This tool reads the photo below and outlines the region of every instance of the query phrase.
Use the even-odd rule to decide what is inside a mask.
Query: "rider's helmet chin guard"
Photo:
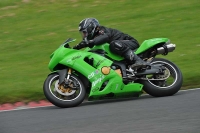
[[[100,25],[97,19],[93,18],[85,18],[87,19],[83,19],[79,24],[79,31],[82,37],[82,39],[86,41],[87,43],[88,41],[89,40],[93,39],[96,33],[96,29],[99,25],[100,27]]]

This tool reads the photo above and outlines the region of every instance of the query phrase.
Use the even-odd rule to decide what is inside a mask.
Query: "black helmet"
[[[93,37],[94,37],[96,33],[95,34],[96,27],[100,25],[97,19],[93,18],[87,18],[85,19],[84,19],[80,22],[79,27],[79,31],[81,34],[83,39],[87,40],[85,41],[93,39]]]

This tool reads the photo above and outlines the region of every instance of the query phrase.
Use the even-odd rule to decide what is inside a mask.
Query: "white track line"
[[[199,90],[200,88],[195,88],[193,89],[181,90],[180,89],[180,93],[182,91],[190,91],[195,90]]]
[[[31,107],[25,107],[27,106],[23,107],[20,107],[16,109],[8,110],[4,110],[0,111],[0,113],[3,112],[14,111],[21,110],[30,109],[39,108],[46,107],[55,106],[53,105],[48,105],[46,106]],[[185,91],[189,91],[200,90],[200,88],[192,88],[194,89],[180,90],[179,92]],[[149,94],[143,94],[140,96],[144,96]],[[87,101],[83,103],[91,102],[92,101]]]

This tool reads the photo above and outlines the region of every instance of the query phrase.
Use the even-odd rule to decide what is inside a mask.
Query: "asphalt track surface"
[[[43,107],[37,108],[9,111],[0,112],[0,133],[200,133],[200,89],[196,89],[191,91],[182,91],[173,96],[167,97],[155,98],[148,95],[143,96],[139,98],[124,99],[116,100],[111,100],[91,102],[86,102],[77,107],[61,109],[54,106]]]

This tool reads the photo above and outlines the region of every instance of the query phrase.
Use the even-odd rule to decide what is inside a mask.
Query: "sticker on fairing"
[[[101,75],[100,78],[99,78],[96,80],[92,82],[92,87],[97,86],[95,85],[99,83],[106,77],[103,75]]]
[[[88,79],[90,79],[94,77],[95,75],[99,73],[99,70],[95,70],[95,71],[91,73],[88,75]]]

